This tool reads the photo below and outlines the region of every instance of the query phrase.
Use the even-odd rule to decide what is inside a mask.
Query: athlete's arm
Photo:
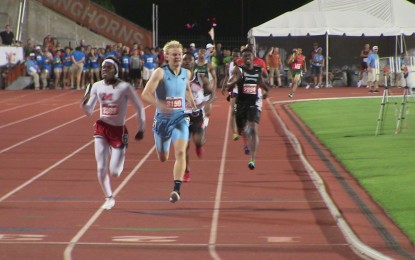
[[[167,108],[166,104],[156,99],[155,92],[160,83],[163,79],[164,75],[164,72],[162,68],[157,68],[153,73],[151,76],[144,89],[141,96],[143,100],[149,104],[161,109],[167,109]]]
[[[227,83],[226,84],[228,91],[232,91],[232,90],[237,82],[240,80],[241,76],[242,75],[239,67],[237,66],[235,66],[232,72],[232,74]]]
[[[266,92],[263,95],[263,99],[266,99],[268,96],[269,90],[269,86],[268,81],[264,79],[263,75],[261,73],[261,76],[259,78],[258,85]]]
[[[190,70],[187,70],[187,80],[185,96],[187,102],[192,105],[192,109],[195,110],[198,108],[195,102],[191,89],[190,82],[191,74]]]
[[[94,83],[91,87],[91,88],[88,101],[84,103],[81,104],[81,106],[84,112],[87,116],[91,116],[92,115],[96,104],[98,100],[96,83]]]
[[[143,105],[140,99],[136,93],[131,85],[132,84],[128,84],[127,93],[128,96],[135,107],[137,112],[136,117],[139,131],[144,131],[145,125],[145,113]]]

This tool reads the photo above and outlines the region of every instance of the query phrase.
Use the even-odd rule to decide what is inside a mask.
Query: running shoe
[[[250,161],[248,164],[248,168],[251,170],[254,170],[255,168],[255,162],[254,161]]]
[[[102,205],[102,209],[109,210],[113,208],[115,204],[115,202],[114,198],[110,197],[108,198],[106,198],[104,204]]]
[[[294,93],[289,93],[288,96],[289,98],[293,98],[294,97]]]
[[[247,144],[244,144],[243,149],[244,149],[244,153],[247,155],[251,154],[250,153],[249,146],[248,148]]]
[[[169,199],[171,203],[174,203],[180,200],[180,192],[176,191],[172,191],[170,194],[170,199]]]
[[[196,153],[198,157],[198,158],[202,158],[203,157],[204,149],[204,148],[200,146],[196,146]]]
[[[191,176],[190,171],[186,170],[184,175],[183,178],[183,182],[190,182],[191,178]]]

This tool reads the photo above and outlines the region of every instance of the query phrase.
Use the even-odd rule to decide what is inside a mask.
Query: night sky
[[[215,36],[245,36],[250,28],[257,26],[288,11],[291,11],[311,1],[312,0],[288,0],[284,1],[278,0],[180,0],[125,0],[121,1],[117,0],[111,0],[114,6],[117,14],[149,30],[152,30],[152,7],[153,3],[158,5],[158,12],[159,20],[158,25],[159,35],[182,35],[188,33],[198,33],[205,34],[211,27],[211,22],[206,21],[210,18],[215,18],[217,24],[215,31]],[[186,25],[191,28],[186,30]]]

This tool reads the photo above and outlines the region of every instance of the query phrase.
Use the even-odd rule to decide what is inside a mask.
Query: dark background
[[[250,28],[257,26],[288,11],[293,10],[312,0],[287,0],[283,1],[279,0],[138,0],[112,0],[111,2],[114,7],[114,11],[119,15],[127,19],[148,30],[152,30],[152,7],[153,3],[158,5],[158,25],[159,35],[205,34],[209,31],[212,22],[206,20],[215,18],[217,25],[215,28],[215,37],[236,36],[246,37],[247,33]],[[186,28],[186,23],[190,28]]]

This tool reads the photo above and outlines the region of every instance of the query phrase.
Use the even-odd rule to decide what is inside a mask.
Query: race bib
[[[254,94],[258,93],[255,91],[257,90],[256,85],[244,85],[243,88],[243,93],[246,94]]]
[[[173,109],[177,109],[182,108],[182,99],[178,97],[167,97],[166,100],[166,104],[168,108]]]
[[[114,116],[118,115],[119,111],[119,109],[118,105],[114,104],[104,104],[102,107],[102,115],[107,116]]]
[[[301,69],[301,64],[297,63],[296,63],[294,67],[296,69]]]

